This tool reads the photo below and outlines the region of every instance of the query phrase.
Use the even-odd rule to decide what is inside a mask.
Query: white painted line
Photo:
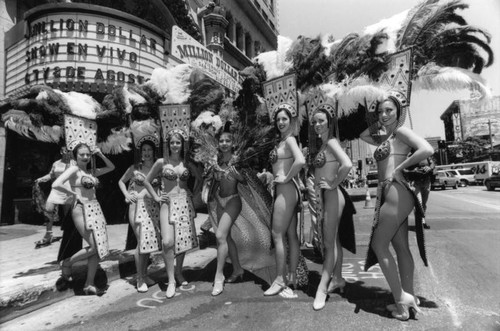
[[[453,324],[456,328],[459,328],[462,324],[457,313],[455,306],[452,300],[444,296],[440,297],[444,302],[450,314]],[[429,267],[430,273],[435,282],[439,287],[439,279],[435,274],[432,266],[429,262]]]
[[[500,205],[495,205],[490,203],[486,203],[482,201],[471,200],[471,197],[464,198],[464,197],[456,195],[446,195],[447,197],[464,202],[468,202],[482,207],[490,208],[495,210],[500,211]],[[439,195],[439,192],[435,192],[438,193]]]

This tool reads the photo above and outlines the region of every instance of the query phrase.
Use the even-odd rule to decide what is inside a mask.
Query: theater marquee
[[[167,35],[153,25],[127,14],[99,6],[86,6],[84,11],[80,5],[61,9],[47,10],[48,6],[41,6],[27,13],[23,38],[14,43],[6,49],[6,95],[25,85],[47,84],[55,88],[85,92],[110,92],[111,88],[119,84],[132,83],[142,84],[149,77],[154,69],[166,65],[165,51]]]

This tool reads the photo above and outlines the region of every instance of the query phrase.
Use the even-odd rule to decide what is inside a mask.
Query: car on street
[[[435,189],[436,188],[440,188],[444,190],[448,187],[453,187],[451,188],[456,189],[458,188],[460,184],[460,180],[454,173],[449,171],[439,170],[441,171],[437,171],[434,175],[434,179],[431,184],[431,190]]]
[[[376,171],[369,171],[366,177],[367,186],[370,187],[376,187],[378,184],[378,172]]]
[[[500,187],[500,173],[496,173],[489,177],[484,180],[484,183],[488,191],[492,191],[496,189],[494,188]]]
[[[470,168],[465,168],[461,169],[455,169],[445,170],[454,174],[460,181],[460,186],[465,187],[472,184],[476,184],[475,174],[473,170]]]

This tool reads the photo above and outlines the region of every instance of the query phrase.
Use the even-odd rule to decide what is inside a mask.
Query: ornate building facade
[[[236,93],[238,85],[238,71],[252,64],[252,58],[261,52],[276,49],[278,36],[276,5],[275,0],[232,0],[222,1],[186,0],[90,0],[86,1],[56,0],[0,0],[0,20],[3,28],[0,34],[0,98],[21,97],[29,92],[30,85],[44,84],[65,92],[73,91],[89,94],[99,102],[118,85],[141,83],[148,79],[155,68],[168,66],[183,62],[190,63],[189,59],[174,55],[172,48],[174,30],[187,36],[196,47],[212,52],[218,64],[212,66],[212,75],[206,74],[225,87],[229,93]],[[0,197],[3,223],[22,222],[31,217],[31,186],[34,179],[47,174],[52,163],[58,156],[59,146],[26,139],[5,129],[0,120]],[[112,190],[104,194],[111,203],[122,199],[116,185],[106,185]],[[115,184],[125,169],[117,168],[107,181]],[[116,164],[126,164],[117,156]],[[118,217],[110,223],[123,221]]]

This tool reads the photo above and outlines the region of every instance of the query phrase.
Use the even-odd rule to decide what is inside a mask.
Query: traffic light
[[[438,143],[438,148],[441,149],[446,149],[447,145],[446,147],[446,141],[444,140],[439,140]]]
[[[366,164],[369,165],[373,165],[373,159],[371,157],[367,157],[369,158],[366,158]]]
[[[360,170],[362,170],[362,166],[363,164],[362,160],[358,160],[358,170],[362,171]]]

